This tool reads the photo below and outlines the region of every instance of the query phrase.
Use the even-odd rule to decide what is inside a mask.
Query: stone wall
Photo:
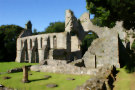
[[[107,64],[109,65],[113,65],[117,67],[120,67],[119,62],[119,52],[118,39],[118,35],[115,31],[114,33],[112,32],[111,31],[111,35],[106,37],[99,38],[93,41],[91,45],[86,52],[83,57],[84,63],[85,61],[85,66],[87,67],[94,68],[105,67],[103,66]]]
[[[109,68],[104,68],[100,69],[100,72],[97,72],[96,76],[93,77],[86,81],[83,85],[79,86],[76,86],[78,87],[74,90],[113,90],[113,86],[114,88],[113,84],[116,79],[115,78],[115,77],[117,73],[116,68],[115,67],[111,67]]]
[[[127,31],[122,27],[122,22],[117,22],[115,27],[111,28],[103,27],[99,27],[95,25],[94,26],[90,20],[90,16],[89,13],[84,13],[78,20],[74,15],[74,13],[70,10],[66,10],[65,21],[65,32],[59,33],[44,34],[31,36],[25,30],[17,40],[17,54],[16,61],[19,62],[39,62],[43,60],[49,59],[68,60],[70,61],[83,58],[86,67],[89,68],[99,68],[107,64],[117,66],[115,67],[120,67],[120,63],[119,56],[120,52],[119,51],[120,46],[119,41],[122,41],[122,43],[125,47],[126,48],[131,48],[131,46],[134,40],[133,35],[133,30]],[[96,33],[99,38],[93,41],[92,45],[90,46],[88,50],[82,58],[81,54],[81,50],[80,47],[84,38],[89,32],[93,32]],[[28,25],[26,29],[30,29],[32,28]]]
[[[67,64],[67,62],[63,60],[47,60],[47,65],[37,65],[31,66],[30,70],[31,69],[33,71],[49,72],[56,73],[72,74],[80,75],[81,74],[93,75],[97,73],[95,72],[98,72],[98,69],[90,69],[83,67],[78,67],[71,64]]]
[[[42,60],[44,60],[48,58],[53,58],[53,55],[58,54],[53,51],[56,50],[61,50],[68,53],[70,49],[69,49],[70,47],[66,45],[68,45],[71,43],[67,40],[70,39],[67,33],[65,32],[62,33],[58,33],[48,34],[44,34],[32,36],[30,36],[19,38],[17,40],[17,54],[16,61],[18,62],[22,62],[26,61],[31,62],[36,62],[37,58],[38,59],[37,63],[38,62]],[[48,52],[48,57],[47,55]],[[60,56],[60,53],[59,54]]]

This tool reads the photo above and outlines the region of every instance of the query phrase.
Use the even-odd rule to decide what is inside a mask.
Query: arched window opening
[[[30,38],[30,49],[32,49],[32,40]]]
[[[43,39],[41,37],[40,41],[41,39],[40,43],[41,42],[40,44],[42,49],[42,41]]]
[[[84,38],[82,42],[81,49],[82,53],[82,57],[83,56],[90,46],[92,44],[93,40],[96,40],[94,39],[98,38],[97,34],[93,32],[88,32],[88,33]]]
[[[28,62],[28,46],[27,41],[28,40],[24,41],[24,46],[22,51],[23,57],[22,61],[24,62]]]
[[[53,38],[53,44],[55,50],[57,47],[57,39],[55,35]]]
[[[39,58],[38,49],[36,47],[35,52],[35,63],[38,63],[39,62]]]

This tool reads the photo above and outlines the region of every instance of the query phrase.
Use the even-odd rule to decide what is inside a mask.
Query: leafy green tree
[[[99,26],[105,26],[112,27],[114,26],[116,21],[124,21],[124,25],[123,26],[127,29],[131,29],[129,28],[135,29],[135,8],[134,10],[135,6],[135,0],[86,0],[87,4],[86,9],[87,7],[87,11],[88,9],[90,13],[95,15],[95,18],[94,18],[96,22],[98,19],[98,23],[100,23]]]
[[[50,25],[45,29],[45,33],[52,33],[57,32],[55,33],[60,32],[64,32],[65,28],[65,23],[63,22],[52,22],[54,23],[50,23]]]
[[[22,27],[14,25],[4,25],[0,26],[0,61],[10,61],[15,60],[16,54],[16,41],[18,36],[21,32],[23,29]]]
[[[131,44],[131,49],[134,50],[135,50],[135,42],[134,40],[132,46]]]
[[[34,29],[33,31],[33,35],[37,35],[38,34],[37,29]]]

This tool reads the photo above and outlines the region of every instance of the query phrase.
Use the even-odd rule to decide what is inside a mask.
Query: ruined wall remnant
[[[125,49],[128,43],[128,42],[133,43],[134,40],[132,30],[128,31],[125,30],[122,26],[122,22],[117,22],[115,27],[114,28],[100,27],[93,25],[90,19],[89,13],[84,13],[78,20],[74,15],[74,13],[70,10],[66,10],[65,21],[65,31],[60,33],[55,33],[36,35],[31,36],[31,31],[32,25],[29,21],[26,25],[26,30],[23,31],[20,35],[17,40],[17,52],[16,61],[19,62],[29,62],[31,63],[38,62],[46,60],[64,60],[68,62],[80,59],[84,61],[85,67],[86,68],[92,68],[92,69],[104,67],[104,65],[111,66],[113,65],[117,67],[120,67],[119,54],[119,50],[120,46],[119,41],[121,40],[125,47]],[[96,33],[99,38],[93,41],[91,45],[86,52],[82,58],[81,52],[81,48],[80,47],[84,38],[89,32],[93,32]],[[129,46],[131,47],[131,43]]]
[[[65,54],[65,56],[66,56],[68,52],[69,52],[67,48],[68,48],[67,39],[68,38],[67,35],[68,35],[65,31],[64,33],[60,33],[46,34],[31,36],[20,38],[17,39],[17,54],[16,61],[19,62],[24,62],[26,61],[32,63],[36,62],[40,62],[41,61],[49,58],[54,59],[52,58],[56,59],[52,56],[56,56],[57,53],[57,56],[63,56],[63,54]],[[63,52],[63,53],[59,53],[55,51],[60,50]],[[55,36],[55,40],[54,38]],[[55,44],[57,45],[54,45]]]
[[[119,58],[118,43],[118,34],[116,33],[112,33],[111,37],[105,37],[99,38],[93,41],[93,43],[91,45],[88,49],[88,51],[84,54],[83,59],[86,66],[86,67],[95,68],[104,67],[104,65],[113,65],[117,67],[120,67],[118,61],[119,63]]]

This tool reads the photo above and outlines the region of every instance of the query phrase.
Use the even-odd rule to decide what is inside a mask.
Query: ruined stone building
[[[23,62],[36,63],[40,62],[44,60],[58,60],[71,61],[80,59],[84,61],[85,67],[90,68],[95,68],[102,67],[106,65],[113,65],[117,67],[120,67],[119,60],[119,36],[121,40],[125,40],[127,36],[125,32],[125,30],[122,26],[122,22],[117,22],[116,26],[114,28],[100,27],[93,25],[91,21],[90,22],[90,17],[89,13],[85,13],[78,19],[74,16],[73,12],[69,10],[66,10],[65,21],[65,31],[60,33],[51,33],[36,35],[32,35],[32,26],[31,22],[28,22],[25,29],[20,35],[17,40],[17,51],[16,62]],[[81,54],[81,49],[80,47],[84,38],[89,32],[93,32],[97,34],[99,38],[93,41],[91,45],[85,53],[83,57]],[[126,41],[122,43],[126,46]]]
[[[30,21],[26,24],[26,29],[22,32],[17,40],[17,54],[16,61],[19,62],[31,62],[29,63],[40,62],[41,60],[50,59],[67,60],[73,60],[74,58],[79,59],[81,58],[81,53],[80,48],[79,41],[77,37],[78,36],[71,36],[70,33],[71,29],[71,25],[70,25],[72,21],[71,21],[73,17],[71,17],[70,12],[71,11],[67,11],[67,13],[66,18],[67,18],[65,27],[65,32],[57,33],[52,33],[37,35],[33,35],[32,37],[32,28],[31,30],[32,25]],[[70,19],[70,20],[68,19],[69,17]]]

